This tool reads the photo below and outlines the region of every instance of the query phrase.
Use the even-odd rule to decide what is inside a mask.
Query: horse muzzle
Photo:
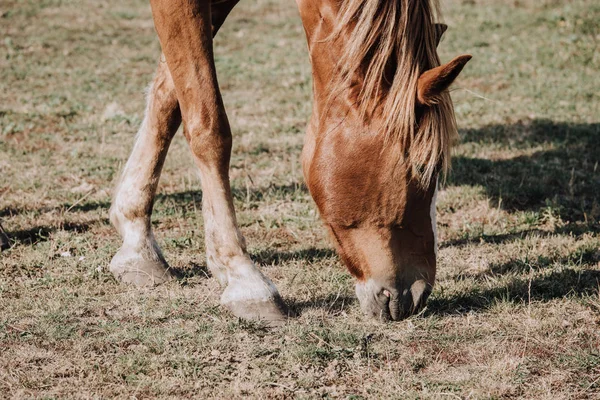
[[[395,285],[391,285],[379,284],[375,279],[370,279],[356,283],[356,293],[363,311],[368,316],[385,321],[398,321],[409,317],[419,312],[424,306],[432,290],[432,285],[423,279],[421,279],[408,283],[402,283]]]

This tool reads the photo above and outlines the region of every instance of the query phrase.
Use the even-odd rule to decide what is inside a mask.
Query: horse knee
[[[232,136],[228,121],[224,111],[222,115],[213,115],[216,113],[203,113],[204,115],[192,117],[186,122],[184,132],[187,140],[194,155],[202,164],[213,165],[229,161],[232,145]]]

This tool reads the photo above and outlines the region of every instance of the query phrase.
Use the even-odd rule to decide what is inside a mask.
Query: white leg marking
[[[245,301],[258,302],[270,301],[279,296],[277,289],[270,279],[260,272],[247,256],[235,257],[230,261],[230,273],[228,279],[229,283],[221,298],[222,304]]]
[[[209,205],[207,201],[203,206],[203,215],[205,227],[205,240],[207,265],[212,274],[219,282],[223,286],[227,286],[228,282],[228,277],[227,270],[228,268],[220,258],[217,249],[218,244],[215,241],[215,237],[222,237],[218,234],[219,230],[219,224],[216,223],[212,210],[209,210]],[[206,196],[205,191],[202,196]]]
[[[168,266],[153,235],[151,227],[151,207],[160,175],[162,166],[170,140],[169,135],[175,132],[158,132],[159,125],[153,125],[153,111],[161,112],[156,108],[154,86],[150,84],[144,119],[136,136],[132,151],[115,189],[113,202],[110,212],[110,220],[122,237],[123,243],[120,249],[111,260],[110,271],[120,280],[138,285],[155,284],[169,279]]]
[[[222,183],[213,179],[209,174],[204,174],[202,181],[203,187],[203,211],[205,226],[207,264],[212,274],[226,287],[221,299],[222,304],[246,302],[261,302],[270,301],[280,296],[274,284],[255,265],[246,252],[245,241],[237,226],[234,212],[229,199],[224,196],[224,192],[221,188]]]
[[[144,131],[148,129],[148,110],[136,137],[134,147],[124,169],[119,183],[115,191],[115,197],[110,212],[110,219],[123,239],[123,248],[135,252],[147,249],[159,249],[151,230],[150,214],[133,219],[127,217],[122,210],[140,209],[145,207],[145,202],[152,201],[153,193],[147,193],[148,189],[158,178],[148,169],[144,167],[149,163],[143,158],[148,157],[143,150],[144,144]],[[141,186],[141,182],[150,184]]]

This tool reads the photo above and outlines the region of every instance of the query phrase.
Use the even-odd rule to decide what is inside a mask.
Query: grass
[[[310,112],[311,77],[301,24],[293,2],[278,0],[242,1],[215,41],[218,72],[235,137],[231,176],[239,220],[253,256],[302,316],[274,332],[236,319],[218,306],[220,289],[205,267],[199,183],[183,135],[176,136],[164,171],[153,217],[155,232],[170,264],[182,274],[182,280],[153,289],[139,290],[118,285],[105,268],[121,243],[107,220],[111,186],[129,152],[144,109],[143,91],[151,78],[159,52],[147,1],[7,1],[0,8],[0,219],[14,241],[12,248],[0,254],[0,393],[7,397],[130,397],[379,398],[600,398],[600,170],[600,79],[600,8],[594,0],[538,1],[444,0],[448,30],[439,50],[444,61],[463,52],[475,55],[452,90],[462,138],[455,150],[454,168],[438,198],[440,249],[438,282],[425,312],[400,323],[381,324],[363,319],[353,293],[353,282],[333,252],[302,180],[299,160],[304,128]]]

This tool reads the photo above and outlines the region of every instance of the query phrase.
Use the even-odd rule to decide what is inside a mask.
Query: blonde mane
[[[339,74],[334,82],[332,94],[360,83],[357,101],[361,117],[367,119],[379,114],[382,118],[384,139],[401,146],[401,155],[411,166],[415,177],[424,185],[428,185],[437,171],[447,172],[450,164],[450,146],[458,136],[452,103],[448,91],[441,94],[436,104],[420,108],[421,116],[417,122],[416,109],[417,78],[424,72],[441,64],[436,50],[437,42],[436,37],[435,20],[440,14],[438,0],[345,0],[341,6],[332,39],[342,41],[344,47],[338,65]]]

